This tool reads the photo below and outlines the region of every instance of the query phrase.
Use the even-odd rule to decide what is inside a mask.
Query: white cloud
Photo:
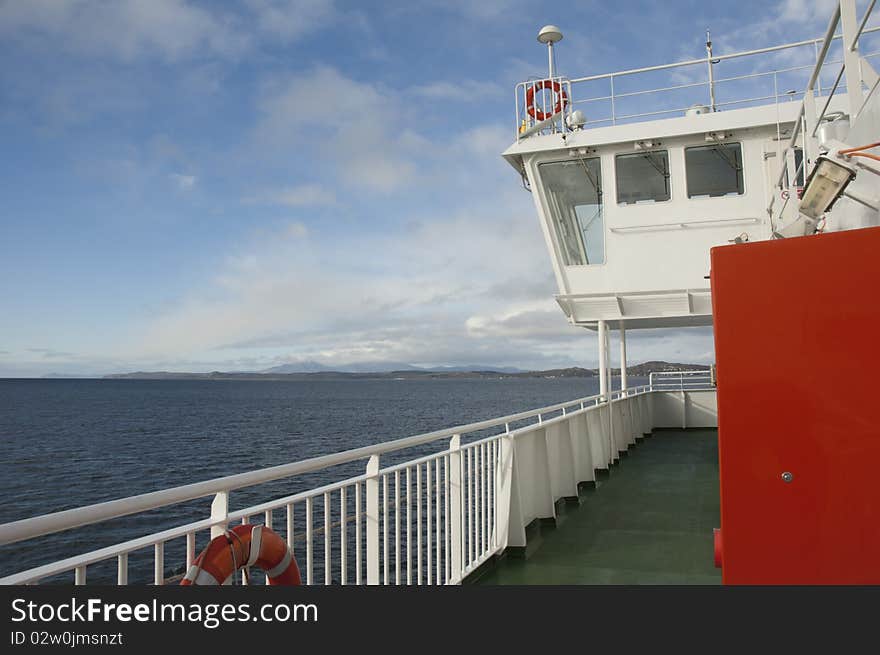
[[[145,327],[130,351],[150,361],[182,360],[193,368],[193,361],[250,360],[264,368],[284,360],[317,360],[329,366],[361,362],[392,361],[426,365],[487,363],[535,368],[595,363],[595,334],[569,325],[553,299],[554,288],[540,231],[524,193],[521,202],[499,191],[493,205],[476,206],[447,215],[434,213],[417,216],[408,231],[329,236],[293,222],[242,247],[219,264],[220,274]],[[684,361],[708,361],[711,357],[711,336],[683,339],[684,331],[653,333],[632,331],[630,349],[633,360],[678,358]]]
[[[307,226],[300,222],[294,221],[287,225],[284,232],[284,236],[291,239],[302,239],[307,237],[309,233]]]
[[[437,81],[414,87],[411,92],[415,95],[434,100],[450,100],[465,103],[493,100],[506,91],[499,82],[480,81],[468,79],[462,79],[453,81]]]
[[[302,356],[332,353],[348,361],[362,359],[439,358],[454,344],[464,351],[478,346],[468,343],[467,319],[479,309],[484,315],[522,301],[523,294],[500,298],[496,292],[498,279],[544,279],[546,304],[552,307],[552,281],[548,275],[539,229],[529,213],[512,214],[513,207],[482,208],[449,216],[432,215],[416,218],[409,231],[391,234],[375,233],[349,237],[322,238],[322,234],[309,235],[305,227],[294,222],[276,233],[257,239],[221,264],[221,272],[207,288],[194,290],[192,296],[151,324],[142,341],[153,355],[182,356],[196,351],[230,347],[296,348]],[[530,297],[535,289],[525,284],[523,293]],[[504,253],[504,266],[491,254]],[[562,312],[558,312],[559,324],[566,324]]]
[[[312,144],[311,151],[324,153],[338,170],[340,181],[381,193],[389,193],[407,184],[416,173],[415,157],[429,144],[412,129],[402,129],[404,110],[394,99],[395,94],[376,86],[355,81],[328,67],[319,67],[306,74],[274,79],[267,85],[261,104],[262,118],[257,129],[257,137],[265,146],[288,147],[294,144],[301,150]]]
[[[181,191],[187,191],[192,190],[195,186],[197,181],[197,177],[193,175],[187,175],[179,173],[171,173],[170,177]]]
[[[243,199],[246,203],[255,204],[277,205],[292,208],[314,206],[334,206],[337,202],[335,193],[318,184],[303,184],[305,185],[290,186],[275,190],[261,192]]]
[[[249,38],[237,29],[232,18],[223,16],[217,11],[207,11],[186,0],[116,0],[109,2],[90,0],[28,0],[24,2],[9,1],[0,5],[0,33],[7,38],[34,39],[39,43],[47,39],[71,52],[88,55],[111,55],[127,61],[143,56],[158,56],[170,62],[186,56],[208,53],[233,56],[243,52]]]
[[[337,16],[333,0],[246,0],[246,3],[255,15],[259,29],[266,34],[281,38],[287,42],[306,36],[311,32],[327,25]]]
[[[793,21],[798,22],[815,22],[817,18],[823,19],[827,22],[830,18],[837,5],[839,0],[783,0],[780,4],[779,9],[774,18],[779,24],[784,25],[789,22]]]
[[[444,0],[440,1],[432,0],[438,7],[463,15],[466,19],[475,20],[491,20],[509,18],[517,15],[519,8],[523,4],[522,0],[482,0],[478,1],[468,0]]]

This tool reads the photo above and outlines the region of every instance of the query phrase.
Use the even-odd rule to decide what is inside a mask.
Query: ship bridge
[[[854,3],[843,1],[824,38],[717,56],[707,31],[705,56],[694,60],[578,78],[557,75],[554,47],[563,38],[560,29],[551,25],[542,29],[538,38],[549,50],[549,74],[516,85],[516,140],[503,154],[531,191],[558,285],[557,301],[571,323],[595,330],[637,328],[712,325],[708,253],[713,246],[880,224],[872,196],[876,194],[876,177],[861,174],[847,190],[856,218],[835,223],[803,211],[800,200],[812,169],[831,144],[855,138],[854,120],[872,98],[876,109],[877,76],[871,64],[880,52],[880,29],[857,24]]]

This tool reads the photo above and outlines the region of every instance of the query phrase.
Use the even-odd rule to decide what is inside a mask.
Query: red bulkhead
[[[880,394],[876,385],[880,368],[880,227],[797,238],[718,247],[710,253],[718,391],[721,524],[723,539],[723,581],[729,584],[880,584]]]

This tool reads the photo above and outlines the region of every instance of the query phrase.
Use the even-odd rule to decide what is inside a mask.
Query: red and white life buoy
[[[270,585],[301,585],[301,578],[297,563],[285,540],[268,527],[260,525],[240,525],[213,539],[197,558],[181,582],[181,585],[223,585],[239,568],[256,566],[265,572]]]
[[[560,113],[568,103],[568,97],[566,92],[559,82],[547,80],[541,80],[528,87],[526,94],[526,108],[529,115],[537,121],[542,121],[549,118],[554,115]],[[556,96],[557,101],[553,109],[552,113],[546,113],[535,107],[534,101],[536,92],[546,88],[552,89]]]

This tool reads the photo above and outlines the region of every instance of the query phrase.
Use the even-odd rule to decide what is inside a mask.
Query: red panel
[[[880,392],[877,382],[880,365],[880,227],[807,237],[719,247],[710,252],[718,390],[723,580],[729,584],[770,584],[880,583]],[[790,484],[782,480],[784,471],[793,474]]]

